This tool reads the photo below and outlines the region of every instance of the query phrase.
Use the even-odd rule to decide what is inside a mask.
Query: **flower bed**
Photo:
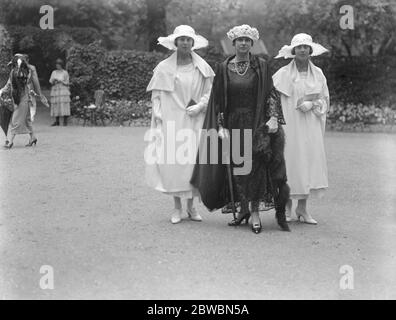
[[[89,105],[84,105],[77,95],[72,101],[72,114],[76,124],[87,123],[91,125],[100,125],[143,126],[149,126],[151,121],[151,109],[152,105],[151,101],[143,100],[136,102],[124,99],[120,100],[106,100],[102,106],[97,108],[89,108]],[[327,129],[341,131],[362,131],[366,130],[373,131],[393,131],[396,127],[396,111],[389,107],[380,107],[373,105],[353,104],[349,103],[345,104],[339,103],[331,104],[327,117]]]
[[[330,106],[327,118],[328,129],[343,131],[353,131],[358,130],[363,131],[367,129],[370,131],[393,131],[396,121],[396,111],[388,106],[384,107],[375,106],[374,104],[368,105],[363,105],[362,103],[356,104],[346,103],[348,104],[337,103]]]
[[[145,126],[150,125],[151,119],[151,101],[146,101],[142,100],[137,102],[124,99],[120,100],[106,100],[102,106],[97,107],[93,105],[85,105],[77,96],[72,100],[71,109],[73,117],[78,124],[83,123],[98,125]]]

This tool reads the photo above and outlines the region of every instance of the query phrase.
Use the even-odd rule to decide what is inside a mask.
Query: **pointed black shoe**
[[[261,233],[262,229],[261,220],[260,223],[254,223],[252,226],[252,232],[256,234],[257,234]]]
[[[24,146],[29,147],[33,146],[33,144],[36,145],[38,140],[36,139],[38,138],[36,138],[32,140],[27,144]]]
[[[281,213],[276,212],[276,216],[277,222],[280,227],[283,230],[281,231],[291,232],[291,230],[286,220],[285,212]]]
[[[245,224],[248,224],[248,222],[250,218],[250,212],[246,213],[240,217],[232,220],[232,221],[227,224],[230,226],[238,226],[243,223],[244,219],[245,220]]]

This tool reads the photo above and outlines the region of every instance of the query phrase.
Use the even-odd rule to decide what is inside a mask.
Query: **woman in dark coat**
[[[259,37],[257,29],[243,25],[231,29],[227,34],[232,41],[236,49],[236,55],[229,58],[217,66],[216,74],[204,123],[197,162],[190,182],[199,189],[203,203],[211,211],[223,208],[223,212],[229,211],[231,202],[227,169],[221,147],[230,139],[231,151],[242,155],[251,154],[251,169],[249,173],[240,175],[235,174],[237,169],[246,164],[238,164],[231,159],[233,193],[235,202],[240,209],[237,218],[228,224],[234,226],[252,218],[252,232],[261,233],[261,223],[259,215],[259,211],[275,208],[277,221],[282,230],[290,231],[285,216],[285,206],[289,196],[283,152],[284,148],[284,133],[282,127],[277,124],[284,124],[279,93],[274,89],[270,71],[265,60],[250,54],[250,48]],[[214,144],[211,135],[203,135],[213,128],[219,132]],[[234,129],[239,129],[240,139],[240,147],[234,135]],[[215,164],[209,160],[213,153],[217,153],[218,160]],[[252,139],[244,140],[244,133],[249,138],[249,129],[252,135]],[[251,207],[249,211],[249,202]]]

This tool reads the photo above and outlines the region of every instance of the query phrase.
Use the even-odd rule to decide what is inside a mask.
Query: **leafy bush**
[[[361,103],[357,104],[349,103],[345,104],[337,103],[330,106],[327,118],[327,122],[330,128],[337,129],[355,129],[359,128],[362,129],[365,127],[373,125],[392,126],[396,124],[396,111],[388,106],[380,107],[373,104],[369,105],[364,105]]]
[[[12,54],[11,40],[7,31],[1,24],[0,26],[0,88],[4,86],[8,79],[10,72],[10,70],[7,64],[11,60]]]
[[[36,66],[42,85],[48,86],[48,82],[51,73],[55,68],[55,61],[58,57],[65,59],[67,55],[67,50],[74,45],[78,44],[83,45],[87,45],[95,41],[100,41],[102,38],[98,31],[92,28],[78,28],[66,26],[58,26],[52,30],[43,30],[39,27],[11,25],[6,27],[11,40],[11,48],[12,52],[19,52],[29,54],[30,62]]]
[[[166,55],[159,53],[132,51],[127,50],[121,51],[113,51],[107,52],[100,44],[100,42],[94,42],[86,46],[75,46],[70,51],[67,66],[70,76],[72,96],[78,95],[86,103],[91,99],[95,90],[100,89],[104,90],[108,98],[117,100],[124,99],[132,100],[136,101],[150,98],[146,92],[146,88],[152,76],[153,70],[158,63],[166,57]]]

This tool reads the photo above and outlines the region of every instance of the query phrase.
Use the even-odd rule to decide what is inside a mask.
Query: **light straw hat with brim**
[[[158,40],[158,44],[159,44],[171,50],[177,50],[177,48],[175,44],[175,40],[180,37],[188,37],[193,39],[194,40],[194,44],[192,48],[192,50],[196,50],[202,48],[207,47],[209,43],[207,39],[202,36],[198,35],[193,28],[187,25],[180,25],[175,28],[173,34],[169,35],[166,37],[159,37]]]
[[[309,35],[304,33],[300,33],[298,34],[297,34],[293,37],[290,45],[285,45],[280,49],[278,55],[274,58],[280,58],[282,57],[286,59],[289,58],[293,58],[296,56],[292,52],[295,47],[302,45],[306,45],[311,47],[312,51],[311,56],[317,56],[330,51],[318,43],[313,42],[312,37]]]

